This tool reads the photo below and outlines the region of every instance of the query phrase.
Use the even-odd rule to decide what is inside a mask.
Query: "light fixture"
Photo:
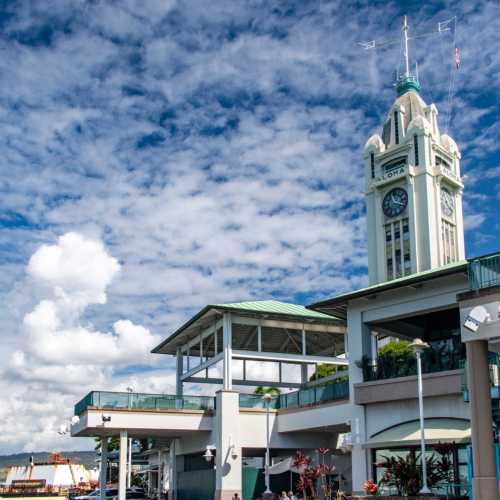
[[[230,449],[232,459],[235,460],[238,456],[238,454],[235,446],[233,442],[232,441],[232,436],[229,436],[229,451]]]
[[[206,449],[205,454],[204,452],[203,456],[207,463],[209,463],[213,460],[214,456],[211,450],[214,448],[210,446],[207,446]]]
[[[76,415],[71,418],[71,425],[77,425],[80,421],[80,420],[79,416],[76,416]]]
[[[421,338],[416,338],[410,345],[411,348],[417,353],[422,353],[425,349],[429,348],[429,344],[428,344],[420,339]]]

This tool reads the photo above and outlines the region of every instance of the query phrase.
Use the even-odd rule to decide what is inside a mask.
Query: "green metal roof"
[[[192,317],[172,334],[152,350],[153,353],[173,351],[172,346],[175,346],[175,339],[189,328],[202,320],[205,315],[211,311],[221,311],[238,312],[243,315],[246,314],[263,314],[279,316],[286,318],[304,319],[313,320],[320,322],[339,323],[344,321],[331,315],[308,309],[305,306],[272,300],[264,300],[260,301],[254,301],[220,304],[209,304]]]
[[[304,317],[316,319],[322,319],[333,320],[332,316],[316,311],[308,309],[304,306],[300,305],[273,300],[263,300],[261,301],[254,301],[220,304],[213,304],[214,308],[230,309],[260,313],[278,314],[291,316]]]
[[[307,307],[315,310],[323,308],[332,308],[339,317],[345,317],[345,311],[341,310],[347,305],[347,301],[373,294],[401,287],[407,286],[445,275],[453,274],[459,272],[464,272],[467,270],[468,260],[462,260],[436,268],[416,273],[373,285],[368,287],[338,295],[332,298],[309,305]]]

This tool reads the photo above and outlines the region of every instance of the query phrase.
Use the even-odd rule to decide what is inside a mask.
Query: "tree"
[[[259,386],[255,389],[254,394],[262,396],[266,394],[270,394],[275,397],[279,396],[281,394],[281,390],[279,388],[275,387],[270,387]]]
[[[324,378],[339,372],[348,371],[348,366],[330,364],[328,363],[324,363],[319,365],[318,363],[317,368],[310,378],[310,381],[313,381]]]
[[[113,437],[108,438],[108,451],[118,451],[120,446],[120,441],[119,437],[115,436],[111,436]],[[95,450],[97,451],[101,449],[102,438],[100,437],[95,437],[95,443],[96,441]]]

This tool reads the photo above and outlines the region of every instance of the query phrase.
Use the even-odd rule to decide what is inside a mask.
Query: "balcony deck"
[[[493,254],[469,260],[468,271],[470,290],[478,290],[500,285],[500,253]]]

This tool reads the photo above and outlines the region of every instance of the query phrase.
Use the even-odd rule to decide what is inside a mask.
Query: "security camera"
[[[103,413],[102,417],[102,421],[103,423],[110,422],[111,420],[111,416],[107,415],[104,415]]]
[[[481,324],[491,320],[490,315],[484,306],[475,306],[466,318],[463,326],[473,332],[477,332]]]

